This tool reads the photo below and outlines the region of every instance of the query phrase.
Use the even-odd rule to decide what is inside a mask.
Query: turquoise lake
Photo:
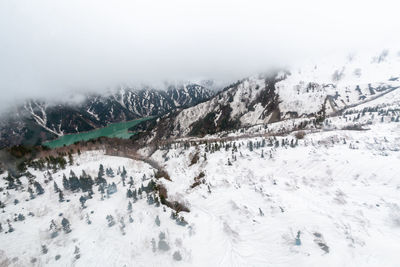
[[[148,118],[143,118],[135,120],[123,122],[113,123],[105,127],[96,129],[91,131],[65,135],[57,139],[45,142],[42,144],[50,148],[54,148],[61,147],[65,145],[67,146],[79,141],[87,141],[91,139],[95,139],[99,137],[106,137],[127,139],[136,134],[127,130],[143,121],[148,120],[154,117],[146,117]]]

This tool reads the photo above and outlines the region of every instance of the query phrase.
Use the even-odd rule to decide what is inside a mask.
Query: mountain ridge
[[[212,91],[200,85],[194,84],[184,84],[176,86],[171,85],[165,90],[160,90],[149,88],[145,88],[138,90],[127,88],[123,88],[108,95],[94,94],[87,95],[83,101],[77,104],[61,103],[57,103],[53,104],[38,100],[29,100],[19,107],[17,112],[8,116],[0,121],[0,147],[2,147],[24,143],[33,145],[67,134],[83,132],[106,126],[107,124],[117,122],[136,119],[151,116],[158,116],[163,114],[178,107],[187,107],[201,102],[212,96]]]

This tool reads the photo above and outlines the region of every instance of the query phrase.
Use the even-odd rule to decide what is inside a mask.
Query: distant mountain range
[[[110,123],[140,118],[150,116],[156,116],[164,114],[177,108],[189,107],[209,99],[214,92],[198,84],[183,84],[185,85],[170,86],[165,90],[161,90],[146,88],[138,90],[127,88],[105,95],[96,94],[88,95],[84,101],[78,104],[53,104],[38,100],[29,100],[25,104],[18,107],[16,111],[6,115],[0,120],[0,147],[4,147],[23,143],[32,145],[67,134],[86,131],[105,126]]]
[[[266,127],[273,122],[296,118],[311,118],[307,123],[322,121],[327,116],[340,113],[345,109],[370,101],[400,87],[400,54],[385,50],[376,56],[362,55],[341,58],[334,56],[316,64],[311,62],[298,67],[294,67],[265,74],[259,74],[238,81],[217,92],[203,86],[208,84],[212,85],[212,81],[199,84],[190,84],[168,87],[166,91],[146,88],[140,90],[122,89],[108,95],[89,95],[81,104],[75,105],[62,104],[51,105],[42,101],[28,101],[15,114],[0,122],[0,147],[23,143],[35,144],[67,134],[91,130],[115,122],[150,116],[161,116],[156,122],[145,122],[137,126],[138,130],[146,132],[147,140],[164,139],[172,137],[199,136],[259,125]]]
[[[229,86],[208,100],[195,106],[171,112],[160,119],[157,124],[145,123],[149,125],[147,131],[149,140],[158,140],[174,137],[199,136],[259,125],[267,126],[274,122],[295,118],[312,118],[307,123],[321,121],[327,116],[340,113],[345,109],[364,103],[377,98],[400,87],[400,55],[385,50],[377,56],[364,56],[328,59],[318,64],[306,64],[301,67],[248,77]]]

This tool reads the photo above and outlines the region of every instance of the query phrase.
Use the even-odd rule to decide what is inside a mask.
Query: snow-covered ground
[[[191,155],[196,154],[196,147],[186,151],[171,150],[163,156],[161,151],[155,155],[158,159],[167,158],[166,166],[174,181],[165,183],[170,196],[190,205],[191,213],[185,216],[197,233],[185,243],[192,248],[191,253],[194,265],[203,266],[221,265],[229,266],[398,266],[399,262],[397,253],[400,240],[400,176],[397,171],[400,161],[400,123],[383,127],[377,126],[367,132],[342,131],[310,134],[295,147],[261,147],[250,152],[247,146],[249,140],[236,142],[242,146],[233,154],[231,148],[207,155],[207,160],[201,158],[197,164],[189,167]],[[201,172],[205,173],[205,183],[191,190],[193,179]],[[296,245],[296,238],[299,230],[301,245]],[[204,153],[203,147],[198,147],[199,155]],[[260,138],[252,141],[262,143]]]
[[[75,164],[51,175],[63,192],[65,201],[60,203],[52,181],[45,183],[48,178],[41,171],[29,170],[46,191],[30,200],[27,178],[21,178],[22,186],[17,190],[6,190],[6,180],[1,179],[0,185],[3,189],[0,200],[6,205],[0,216],[3,230],[0,234],[0,263],[4,266],[160,266],[294,266],[399,266],[398,251],[400,240],[400,176],[397,169],[400,164],[400,122],[374,123],[368,131],[332,131],[308,134],[296,143],[293,135],[268,139],[254,138],[225,143],[220,149],[215,150],[214,144],[185,147],[178,146],[156,151],[152,158],[163,164],[173,180],[157,180],[168,189],[168,200],[176,200],[190,208],[190,213],[181,212],[188,224],[179,226],[171,217],[171,209],[148,204],[145,195],[135,203],[127,197],[129,176],[133,176],[134,184],[131,188],[137,188],[151,180],[155,171],[145,163],[118,157],[106,156],[100,151],[75,155]],[[115,182],[118,192],[102,199],[95,185],[93,198],[86,201],[83,209],[78,197],[87,193],[73,193],[63,188],[62,175],[69,176],[71,169],[78,177],[83,171],[95,178],[100,164],[106,169],[112,167],[116,175],[125,166],[128,177],[123,187],[121,176],[106,177],[108,184]],[[69,220],[72,232],[68,233],[60,229],[57,236],[52,238],[50,226],[52,220],[60,228],[62,217]],[[191,187],[200,173],[204,173],[199,186]],[[116,225],[108,226],[107,215],[112,215]],[[26,220],[13,221],[18,214],[22,214]],[[8,234],[8,218],[14,231]],[[128,210],[129,201],[133,202],[131,214]],[[191,160],[196,154],[200,157],[197,162]],[[48,251],[44,254],[42,250],[44,244]],[[155,222],[158,215],[160,226]],[[129,223],[129,214],[134,221]],[[14,204],[16,198],[20,203]]]
[[[0,266],[291,266],[400,266],[400,226],[400,89],[396,89],[378,98],[370,97],[368,102],[349,108],[339,115],[328,116],[322,124],[310,123],[304,128],[305,138],[296,138],[298,126],[315,118],[289,119],[266,125],[256,125],[248,128],[197,138],[184,138],[169,145],[162,146],[151,155],[151,159],[168,171],[171,181],[154,178],[156,170],[144,162],[120,157],[108,156],[102,151],[85,152],[74,156],[73,164],[54,171],[27,169],[35,178],[24,176],[19,179],[21,184],[11,188],[6,173],[0,175]],[[112,168],[115,175],[104,175],[107,185],[103,194],[99,185],[93,185],[93,194],[82,206],[81,199],[90,193],[79,190],[73,192],[64,187],[63,174],[69,179],[71,170],[79,177],[83,171],[94,179],[98,176],[100,163],[106,169]],[[136,193],[146,187],[151,180],[168,191],[168,201],[176,201],[190,209],[190,212],[180,212],[177,219],[173,218],[173,210],[165,206],[149,202],[149,196],[154,199],[157,192],[137,194],[137,201],[127,195],[128,189]],[[63,203],[54,187],[55,181],[63,193]],[[43,187],[43,195],[36,188],[35,181]],[[271,136],[284,130],[289,133],[278,136]],[[63,227],[63,219],[69,220],[69,227]],[[124,182],[122,178],[124,167],[127,174]],[[147,147],[140,152],[150,152]],[[198,143],[188,145],[190,140]]]

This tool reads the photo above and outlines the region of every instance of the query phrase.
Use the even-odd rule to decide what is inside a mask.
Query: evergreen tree
[[[36,191],[37,194],[40,195],[44,193],[44,190],[42,186],[36,181],[35,180],[34,184]]]
[[[111,168],[107,168],[106,171],[106,175],[109,177],[113,178],[115,176],[114,173],[113,169]]]
[[[130,188],[131,187],[135,184],[134,183],[132,176],[130,176],[130,180],[128,184],[129,184]]]
[[[148,194],[147,197],[147,203],[150,205],[154,204],[154,200],[151,194]]]
[[[133,194],[131,190],[129,188],[127,191],[127,198],[132,198],[133,196]]]
[[[132,192],[132,199],[133,197],[134,201],[137,201],[138,200],[137,196],[137,192],[135,188]]]
[[[52,218],[50,226],[50,230],[54,230],[52,231],[57,230],[57,226],[54,220]]]
[[[43,245],[41,246],[42,250],[42,254],[47,254],[48,253],[48,249],[46,245]]]
[[[157,214],[155,221],[156,225],[159,226],[160,226],[160,220],[158,215]]]
[[[70,222],[65,218],[63,218],[61,223],[64,231],[67,233],[70,233],[71,231],[70,226]]]
[[[63,202],[64,200],[63,192],[61,190],[57,191],[59,192],[59,202]]]
[[[18,214],[17,220],[20,221],[26,220],[25,219],[24,214],[23,216],[20,212],[20,214]]]
[[[64,173],[63,175],[63,186],[65,190],[69,190],[70,188],[69,181],[66,177]]]
[[[249,141],[249,150],[252,151],[253,151],[253,142],[251,141]]]
[[[78,178],[72,170],[71,169],[69,180],[69,187],[71,191],[75,191],[80,190],[78,189],[82,186],[80,186],[80,182]]]
[[[152,180],[150,180],[147,186],[147,192],[151,192],[155,191],[157,187],[156,183]]]
[[[107,186],[107,196],[111,195],[117,192],[117,187],[115,183],[114,182],[110,184]]]
[[[121,175],[121,176],[124,181],[127,175],[127,172],[124,166],[123,165],[123,169]]]
[[[58,193],[60,190],[56,182],[54,180],[54,189],[55,193]]]
[[[108,227],[111,227],[116,224],[115,223],[113,216],[109,215],[108,215],[106,217],[108,223]]]
[[[132,204],[129,200],[128,205],[128,212],[132,212]]]
[[[90,225],[92,223],[90,219],[88,214],[85,215],[87,216],[85,216],[87,224]]]
[[[9,220],[8,221],[8,226],[9,230],[8,228],[8,233],[14,232],[14,229],[11,224]]]
[[[81,190],[84,192],[92,191],[92,187],[94,183],[90,175],[88,175],[83,171],[82,170],[82,174],[79,179],[79,182]]]
[[[68,157],[69,161],[68,161],[70,166],[74,165],[73,164],[73,158],[71,152],[68,152]]]
[[[142,196],[142,189],[140,187],[138,190],[138,194],[141,198]]]
[[[33,191],[31,187],[28,187],[28,190],[27,190],[30,195],[30,199],[34,199],[35,197]]]
[[[98,185],[102,183],[106,183],[106,180],[104,178],[104,168],[102,164],[100,164],[99,168],[98,175],[95,181],[96,185]]]
[[[76,245],[75,248],[74,253],[75,257],[74,255],[75,259],[79,259],[80,257],[80,250]]]
[[[105,192],[104,185],[101,183],[98,188],[99,192],[103,195]]]
[[[81,203],[81,207],[84,208],[86,208],[85,203],[87,199],[87,198],[83,196],[82,195],[79,199],[80,203]]]

